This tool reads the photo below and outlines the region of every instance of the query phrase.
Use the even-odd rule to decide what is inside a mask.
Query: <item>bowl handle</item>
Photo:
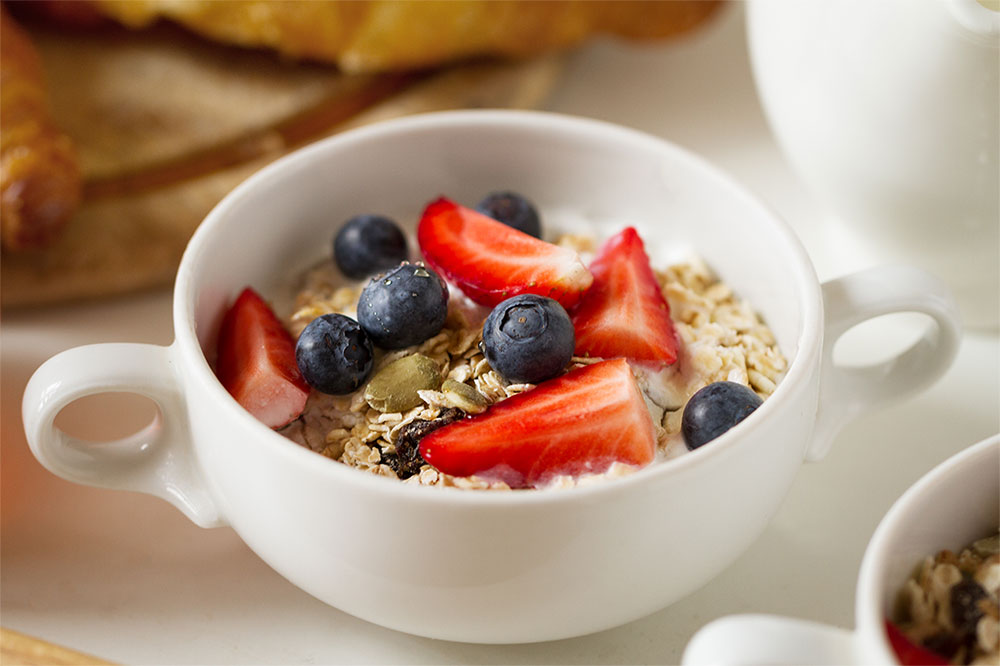
[[[874,407],[905,398],[923,390],[940,378],[951,365],[958,351],[962,332],[957,306],[949,288],[942,282],[925,271],[910,267],[892,266],[872,268],[825,282],[822,286],[825,314],[825,325],[818,413],[813,438],[805,456],[808,461],[818,461],[827,454],[834,438],[843,426]],[[903,312],[919,312],[927,315],[935,322],[913,346],[884,362],[864,367],[845,367],[834,364],[833,353],[836,342],[850,328],[877,316]]]
[[[859,663],[853,633],[833,626],[803,620],[773,616],[748,614],[725,617],[714,621],[699,630],[687,644],[682,659],[683,666],[707,666],[751,664],[819,664],[842,665]]]
[[[148,344],[108,343],[78,347],[57,354],[39,367],[28,382],[22,402],[22,415],[27,440],[32,452],[42,465],[55,474],[73,482],[101,487],[142,492],[166,499],[202,528],[226,525],[209,493],[196,461],[191,443],[187,412],[176,374],[172,348]],[[156,403],[158,412],[152,423],[138,432],[116,441],[93,443],[72,437],[55,426],[55,418],[63,407],[82,397],[106,392],[128,392],[146,396]]]

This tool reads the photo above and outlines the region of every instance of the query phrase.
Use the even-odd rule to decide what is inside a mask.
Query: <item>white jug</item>
[[[748,5],[748,39],[753,70],[765,112],[781,146],[802,178],[837,218],[825,221],[824,232],[834,264],[846,271],[877,263],[897,262],[919,265],[949,282],[956,294],[967,326],[990,329],[1000,328],[1000,157],[1000,91],[997,78],[1000,71],[1000,13],[995,0],[756,0]]]

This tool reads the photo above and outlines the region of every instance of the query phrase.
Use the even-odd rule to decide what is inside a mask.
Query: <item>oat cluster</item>
[[[998,625],[998,597],[1000,593],[1000,536],[995,535],[977,541],[957,554],[947,550],[925,559],[916,575],[907,581],[901,595],[902,608],[900,628],[914,644],[922,645],[934,652],[947,657],[954,664],[1000,664],[1000,629]]]
[[[472,413],[484,411],[485,406],[471,405],[458,393],[422,389],[418,392],[423,404],[404,412],[381,412],[368,404],[362,389],[348,396],[332,396],[313,391],[300,418],[282,430],[283,434],[317,452],[363,471],[394,478],[401,478],[400,472],[385,460],[400,453],[396,450],[397,439],[407,426],[416,421],[432,421],[438,419],[444,409],[455,408]],[[394,361],[414,353],[424,354],[438,364],[442,380],[451,379],[475,389],[488,405],[533,388],[532,384],[509,384],[489,365],[480,349],[481,327],[472,326],[466,314],[459,309],[451,309],[442,332],[419,345],[378,355],[372,376]],[[333,268],[325,264],[309,273],[304,287],[296,296],[296,309],[289,321],[289,329],[295,337],[316,317],[334,312],[354,317],[362,285],[338,286]],[[403,478],[403,482],[474,489],[510,489],[504,482],[491,482],[475,478],[451,477],[424,463],[417,474]]]
[[[701,387],[717,381],[730,381],[749,386],[764,400],[771,395],[787,368],[787,361],[781,353],[772,332],[747,302],[737,297],[729,286],[717,278],[702,260],[693,257],[686,262],[673,265],[655,273],[669,305],[676,332],[681,342],[674,380],[680,393],[667,407],[662,424],[668,436],[680,432],[683,407],[689,397]]]
[[[459,478],[444,474],[425,463],[415,470],[400,464],[413,451],[396,449],[402,435],[418,421],[435,421],[447,410],[458,409],[471,414],[482,412],[490,405],[533,388],[532,384],[508,384],[487,362],[481,350],[481,323],[466,307],[451,307],[442,332],[417,346],[386,353],[378,352],[372,377],[395,360],[417,352],[435,361],[443,379],[463,384],[464,388],[448,382],[439,390],[418,390],[421,403],[405,412],[381,412],[365,400],[364,388],[348,396],[331,396],[312,391],[302,416],[281,431],[285,436],[321,454],[358,469],[410,483],[471,489],[509,489],[506,484],[472,477]],[[770,330],[747,304],[741,301],[698,260],[673,266],[656,274],[670,306],[682,349],[678,362],[672,367],[668,395],[661,400],[662,413],[657,429],[661,452],[678,444],[681,414],[688,397],[704,385],[718,380],[736,381],[753,388],[764,399],[772,393],[787,365]],[[332,312],[354,317],[362,285],[343,286],[331,264],[326,263],[307,273],[287,325],[294,337],[313,319]],[[604,475],[591,478],[557,478],[552,487],[580,485],[633,472],[630,466],[617,464]],[[566,235],[559,242],[583,253],[593,251],[592,241],[585,237]],[[603,360],[574,356],[568,369]]]

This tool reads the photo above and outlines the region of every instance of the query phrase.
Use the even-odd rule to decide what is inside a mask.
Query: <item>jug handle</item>
[[[1000,11],[991,9],[985,6],[977,0],[947,0],[946,4],[953,18],[966,30],[966,34],[970,36],[978,43],[997,49],[1000,32]]]

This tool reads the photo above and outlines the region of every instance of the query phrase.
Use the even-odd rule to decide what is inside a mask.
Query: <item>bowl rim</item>
[[[963,475],[971,467],[979,466],[984,458],[991,458],[1000,447],[1000,432],[977,442],[950,456],[922,476],[896,499],[877,526],[865,550],[857,583],[855,609],[856,622],[861,637],[881,653],[881,660],[887,663],[896,663],[895,656],[883,627],[885,600],[883,581],[887,573],[890,551],[887,546],[899,532],[904,530],[911,518],[910,513],[911,506],[917,499],[934,492],[939,485],[954,477]]]
[[[304,146],[263,167],[232,190],[209,213],[195,231],[183,255],[176,278],[173,299],[174,340],[172,351],[181,356],[193,380],[210,393],[225,419],[232,419],[242,432],[260,434],[248,438],[247,446],[270,446],[274,454],[315,473],[328,475],[331,481],[374,492],[395,494],[408,501],[471,505],[496,505],[574,502],[597,496],[610,497],[661,476],[675,474],[729,453],[743,439],[742,435],[793,400],[796,388],[807,382],[819,364],[823,338],[822,296],[816,272],[801,241],[789,225],[772,208],[721,169],[700,156],[669,141],[638,130],[603,121],[552,112],[492,109],[428,112],[385,121],[349,130]],[[787,267],[795,276],[802,324],[793,358],[775,392],[745,420],[715,440],[712,447],[701,447],[672,459],[660,461],[607,483],[592,483],[555,492],[470,492],[457,488],[425,487],[355,470],[333,460],[327,460],[265,426],[240,407],[218,381],[199,344],[195,324],[196,287],[194,269],[202,259],[206,245],[242,200],[252,197],[258,187],[310,163],[328,161],[331,155],[359,143],[389,140],[413,132],[444,132],[469,126],[516,132],[544,129],[550,133],[573,134],[616,144],[653,145],[658,151],[701,171],[703,175],[763,214],[762,218],[784,239],[793,264]]]

